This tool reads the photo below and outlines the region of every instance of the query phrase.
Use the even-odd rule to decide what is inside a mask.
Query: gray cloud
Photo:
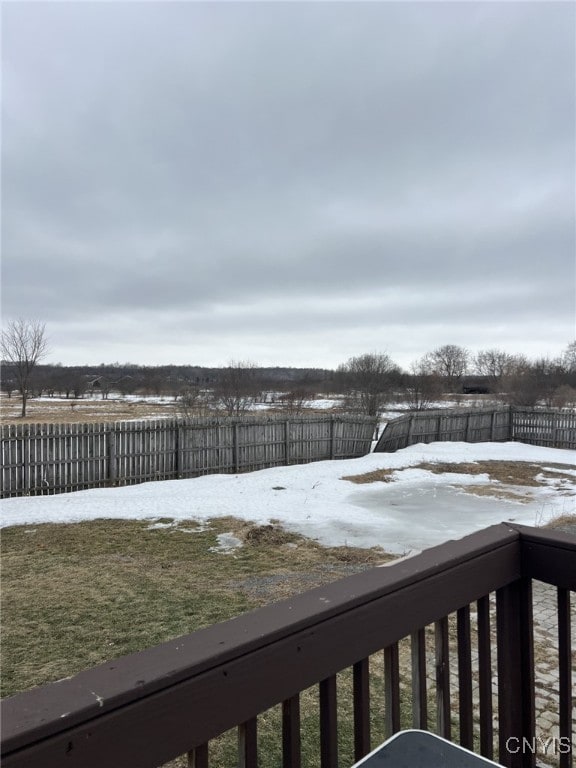
[[[3,5],[2,279],[4,316],[40,316],[51,329],[55,357],[65,362],[91,362],[126,357],[135,361],[219,364],[234,356],[270,363],[336,365],[350,355],[378,347],[404,363],[444,342],[530,353],[557,353],[574,333],[575,177],[575,8],[569,4],[481,3],[56,3]],[[194,326],[193,339],[175,329]]]

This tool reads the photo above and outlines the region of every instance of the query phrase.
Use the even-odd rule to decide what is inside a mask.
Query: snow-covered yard
[[[1,526],[53,523],[70,523],[99,518],[199,520],[230,516],[262,524],[277,521],[287,529],[315,539],[326,545],[379,546],[392,553],[416,551],[505,520],[537,526],[556,516],[576,513],[575,452],[513,443],[438,443],[415,445],[392,454],[370,454],[360,459],[318,462],[305,465],[267,469],[242,475],[212,475],[193,479],[147,483],[128,487],[89,490],[67,494],[6,499],[0,502]],[[552,467],[545,475],[537,473],[538,485],[515,487],[496,482],[485,473],[451,471],[442,475],[417,466],[422,463],[439,462],[455,464],[482,461],[531,462],[543,469],[554,464],[568,465],[562,472]],[[386,469],[394,471],[388,481],[357,484],[341,478]]]

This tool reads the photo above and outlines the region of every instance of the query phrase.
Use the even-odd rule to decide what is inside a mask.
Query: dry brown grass
[[[358,475],[344,476],[340,479],[349,481],[358,484],[366,484],[376,482],[389,482],[393,481],[392,475],[397,470],[391,469],[380,469]]]
[[[73,423],[97,423],[110,421],[143,420],[157,418],[175,418],[183,415],[176,401],[167,397],[164,402],[154,403],[143,400],[126,400],[119,398],[99,399],[58,399],[28,400],[27,417],[21,418],[21,399],[14,395],[10,398],[0,394],[0,424]],[[287,414],[286,410],[270,407],[265,411],[266,415]],[[304,414],[327,414],[326,409],[305,408]],[[201,417],[206,415],[206,411],[198,410],[198,412],[188,415]],[[343,409],[332,409],[327,413],[336,413]],[[254,416],[260,415],[261,411],[255,411]]]
[[[576,536],[576,513],[572,514],[565,514],[553,519],[547,523],[545,527],[553,529],[560,529],[567,530],[571,531]]]
[[[0,397],[0,424],[62,423],[87,423],[158,418],[173,418],[179,414],[175,402],[167,399],[164,403],[152,403],[141,401],[115,399],[101,400],[76,399],[64,400],[28,400],[27,415],[24,419],[20,417],[21,407],[20,397]]]
[[[491,482],[513,485],[537,487],[542,485],[542,480],[552,480],[574,482],[575,478],[572,465],[557,463],[546,463],[545,467],[531,462],[486,460],[486,461],[456,463],[438,462],[422,462],[409,469],[423,469],[436,474],[465,474],[474,475],[487,474]],[[394,480],[393,476],[395,472],[401,473],[402,469],[379,469],[359,475],[345,476],[340,479],[359,484],[378,482],[390,482]],[[468,486],[476,488],[485,486]]]
[[[562,470],[573,470],[572,464],[546,463],[546,466],[560,471],[550,472],[540,464],[522,461],[501,461],[489,460],[468,463],[449,463],[437,462],[421,463],[414,468],[424,469],[437,474],[453,473],[462,474],[488,474],[491,482],[498,482],[509,485],[520,485],[536,487],[542,485],[542,481],[538,479],[538,476],[548,479],[562,479],[574,482],[574,475]]]
[[[498,484],[474,485],[464,485],[460,487],[460,491],[477,496],[481,496],[491,498],[503,499],[516,502],[527,503],[533,500],[532,496],[513,489],[504,487]]]
[[[48,524],[8,527],[2,533],[2,688],[5,695],[76,673],[83,668],[122,654],[133,652],[236,615],[269,602],[287,597],[390,559],[381,549],[356,550],[350,547],[326,548],[314,541],[272,525],[259,526],[232,518],[213,519],[206,526],[191,520],[174,522],[166,517],[164,527],[151,527],[151,521],[122,521],[102,520],[73,524]],[[231,553],[219,552],[217,535],[230,532],[245,544]]]
[[[4,696],[74,674],[87,667],[167,640],[318,586],[391,559],[381,550],[356,550],[350,547],[325,548],[313,540],[283,530],[275,523],[259,526],[229,517],[207,522],[158,520],[162,527],[151,527],[151,522],[99,520],[75,524],[52,524],[19,526],[5,529],[1,540],[3,564],[2,612],[2,682]],[[318,765],[318,686],[301,694],[304,765]],[[273,768],[281,763],[281,708],[275,707],[258,718],[263,768]],[[345,764],[353,762],[351,671],[347,670],[339,676],[339,703],[344,724],[341,735]],[[229,732],[211,742],[211,766],[227,768],[237,762],[237,734]],[[373,711],[373,730],[379,740],[384,739],[382,711],[383,690],[381,664],[374,664],[372,691],[376,701]],[[229,554],[217,550],[217,535],[232,532],[244,545]],[[186,768],[186,757],[168,763],[173,768]]]

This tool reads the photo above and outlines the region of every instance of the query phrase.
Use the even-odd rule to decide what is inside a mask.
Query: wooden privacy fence
[[[331,459],[353,458],[369,453],[376,420],[360,416],[300,416],[289,419],[278,417],[255,418],[181,419],[106,423],[7,425],[0,429],[2,460],[0,497],[34,494],[50,494],[113,485],[135,484],[147,481],[191,477],[216,473],[236,473],[277,466]]]
[[[392,452],[414,444],[441,441],[484,442],[497,441],[516,441],[543,446],[570,449],[576,448],[576,413],[555,409],[543,410],[512,406],[498,408],[420,411],[405,415],[391,421],[385,426],[374,452]]]

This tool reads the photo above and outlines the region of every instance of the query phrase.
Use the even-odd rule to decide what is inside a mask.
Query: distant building
[[[462,380],[462,392],[465,394],[490,394],[492,390],[491,389],[489,377],[483,376],[479,376],[475,377],[467,377]]]

